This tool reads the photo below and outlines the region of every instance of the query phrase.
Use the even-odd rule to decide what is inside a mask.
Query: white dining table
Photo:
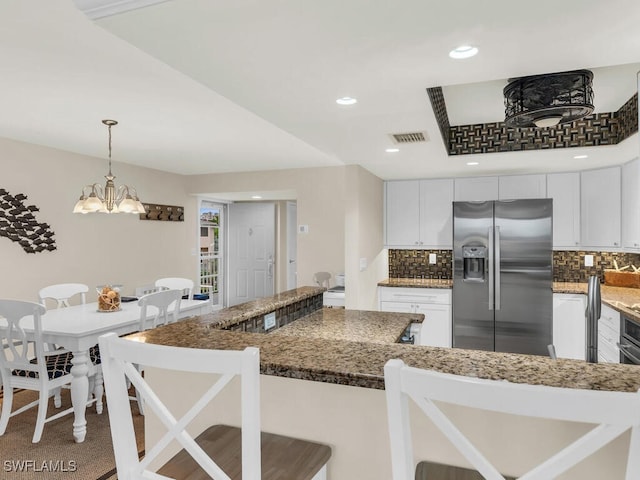
[[[98,312],[98,303],[90,303],[63,308],[48,310],[42,317],[42,336],[44,342],[62,346],[73,353],[72,363],[71,400],[74,411],[73,436],[77,443],[83,442],[86,436],[87,428],[85,413],[89,391],[89,379],[88,375],[90,370],[89,349],[96,345],[100,336],[111,331],[119,335],[131,333],[139,330],[141,308],[134,302],[121,302],[121,310],[112,312]],[[181,300],[179,319],[211,312],[211,303],[207,300]],[[29,319],[25,318],[21,324],[27,334],[33,327],[29,323]],[[150,306],[148,316],[150,322],[155,313]],[[0,318],[0,328],[7,325],[5,319]]]

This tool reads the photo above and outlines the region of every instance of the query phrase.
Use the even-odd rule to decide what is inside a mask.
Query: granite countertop
[[[576,360],[553,360],[548,357],[391,343],[412,321],[420,321],[425,317],[420,314],[357,311],[324,308],[268,334],[227,331],[220,328],[322,292],[323,288],[303,287],[268,298],[235,306],[213,314],[196,317],[128,336],[149,343],[192,348],[238,350],[251,345],[260,348],[261,374],[377,389],[384,389],[384,365],[389,359],[400,358],[410,366],[467,376],[561,387],[634,392],[640,389],[640,378],[638,366],[621,364],[594,364]],[[640,290],[603,286],[602,297],[607,302],[635,302]],[[586,293],[586,284],[554,284],[554,291],[565,293]]]
[[[640,322],[640,312],[629,308],[635,305],[640,310],[640,289],[635,288],[619,287],[610,286],[601,284],[601,297],[603,302],[618,311]],[[388,278],[378,283],[378,286],[395,287],[432,288],[452,288],[453,280],[435,279],[409,278]],[[553,282],[552,289],[554,293],[581,294],[587,294],[587,283],[569,282]]]
[[[618,364],[592,364],[576,360],[552,360],[548,357],[398,344],[384,344],[365,341],[353,341],[282,334],[268,334],[246,333],[220,330],[210,323],[193,318],[129,336],[148,343],[184,347],[214,349],[242,349],[248,346],[254,346],[260,349],[262,374],[291,378],[378,389],[384,389],[383,365],[390,359],[399,358],[412,366],[449,373],[482,378],[505,380],[517,383],[539,384],[562,387],[634,392],[640,389],[640,371],[637,366]]]
[[[617,287],[605,285],[601,285],[601,298],[602,302],[629,317],[640,322],[640,312],[629,308],[635,306],[640,307],[640,289],[624,287]],[[554,282],[553,287],[554,293],[587,294],[587,283],[570,283]]]
[[[388,278],[376,284],[379,286],[394,287],[426,288],[446,288],[451,289],[453,284],[452,279],[440,279],[418,278]]]
[[[394,313],[388,312],[351,310],[324,308],[273,331],[268,335],[282,335],[309,338],[320,338],[330,340],[365,341],[371,343],[391,344],[397,342],[406,328],[412,323],[420,323],[425,319],[423,314]]]
[[[309,298],[324,292],[327,288],[311,286],[304,286],[273,295],[275,296],[260,298],[255,300],[230,307],[202,316],[203,320],[210,324],[214,324],[219,328],[225,328],[255,316],[263,315],[274,311],[289,304]]]

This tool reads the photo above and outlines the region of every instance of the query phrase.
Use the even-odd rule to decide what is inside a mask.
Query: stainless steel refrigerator
[[[493,351],[548,355],[548,347],[552,342],[552,199],[547,199],[473,202],[453,202],[453,347]]]

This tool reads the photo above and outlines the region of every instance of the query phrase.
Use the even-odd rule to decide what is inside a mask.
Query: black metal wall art
[[[38,253],[44,251],[51,251],[56,250],[54,234],[47,223],[39,223],[33,214],[40,209],[34,205],[25,205],[25,201],[28,197],[23,194],[12,195],[6,190],[0,187],[0,237],[5,237],[17,243],[28,253]]]

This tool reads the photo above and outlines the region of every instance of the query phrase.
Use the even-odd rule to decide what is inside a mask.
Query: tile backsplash
[[[589,276],[598,274],[604,282],[604,269],[614,268],[614,259],[620,268],[627,265],[634,265],[640,269],[640,254],[623,252],[575,251],[553,251],[553,281],[560,282],[587,282]],[[416,250],[390,249],[388,253],[389,271],[389,278],[419,278],[452,279],[452,250]],[[593,255],[593,267],[584,267],[584,255]],[[429,254],[436,254],[436,264],[428,264]]]

